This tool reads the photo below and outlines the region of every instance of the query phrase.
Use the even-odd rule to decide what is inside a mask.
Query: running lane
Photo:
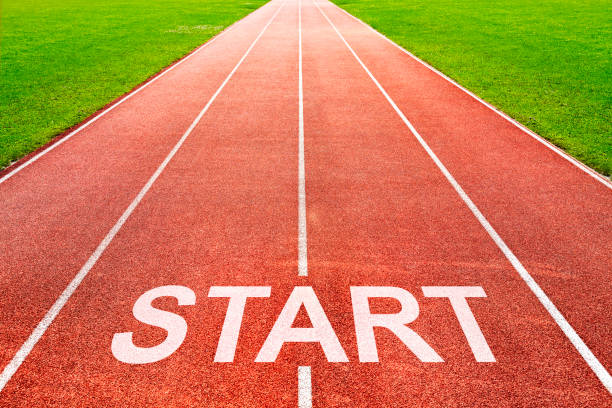
[[[508,261],[325,18],[310,1],[303,8],[304,80],[304,116],[306,140],[306,173],[308,229],[309,277],[324,305],[351,362],[347,364],[329,364],[320,351],[311,355],[315,406],[609,406],[610,394]],[[351,306],[349,286],[394,286],[410,291],[420,306],[420,314],[410,326],[445,362],[422,362],[394,335],[385,329],[374,329],[380,362],[360,362]],[[468,298],[468,303],[496,362],[477,362],[447,297],[424,297],[425,286],[478,286],[488,297]],[[350,37],[368,38],[361,25],[352,24],[331,6],[323,4],[321,8],[342,22],[341,29]],[[603,210],[608,191],[588,176],[575,172],[588,187],[577,187],[598,192],[589,197],[597,202],[593,206]],[[378,58],[378,67],[395,65],[388,58],[384,42],[361,44],[371,59]],[[386,299],[371,299],[372,313],[399,313],[399,302]],[[583,307],[581,312],[598,322],[594,330],[609,331],[609,319]],[[591,270],[594,275],[605,264],[609,266],[609,259],[599,258]],[[590,220],[594,230],[602,228],[601,221]],[[590,277],[599,288],[608,283],[594,281],[604,275]],[[496,201],[498,189],[487,189]],[[553,293],[575,290],[565,287]],[[480,360],[484,349],[476,347]],[[484,129],[493,126],[485,121]],[[543,160],[550,159],[545,151]],[[494,125],[503,129],[504,123]]]
[[[590,175],[526,133],[350,16],[327,1],[322,1],[321,6],[359,56],[511,249],[606,368],[612,368],[612,325],[610,319],[612,284],[610,278],[612,267],[612,183]]]
[[[27,167],[0,183],[0,281],[2,292],[0,299],[0,365],[5,365],[88,258],[163,160],[246,50],[275,10],[271,5],[266,5],[241,21],[122,103],[74,136]]]
[[[297,369],[293,359],[280,360],[275,364],[253,364],[253,360],[280,308],[297,278],[298,136],[297,3],[273,1],[257,15],[257,22],[246,31],[232,40],[237,49],[216,49],[216,56],[233,60],[215,85],[219,86],[243,55],[247,55],[213,103],[55,320],[0,394],[0,406],[232,406],[297,405]],[[165,337],[164,330],[139,323],[132,314],[132,305],[145,291],[164,285],[181,285],[194,290],[196,305],[180,306],[171,297],[158,300],[153,305],[183,316],[189,327],[185,343],[172,357],[155,364],[133,365],[118,361],[110,351],[114,333],[134,331],[134,343],[142,348],[161,343]],[[229,299],[206,297],[213,285],[271,285],[274,299],[249,299],[234,363],[212,363]],[[40,299],[57,297],[58,293],[47,294],[42,286],[24,290],[31,304]],[[13,328],[24,334],[34,328],[26,322],[3,320],[3,328]],[[190,92],[199,95],[201,110],[212,93],[193,85]],[[68,281],[80,269],[78,264],[64,272]],[[206,76],[205,69],[192,67],[199,75]],[[25,339],[21,334],[12,342],[20,343]],[[189,120],[178,132],[187,131]]]

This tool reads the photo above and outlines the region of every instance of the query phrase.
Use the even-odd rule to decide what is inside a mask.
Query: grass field
[[[333,0],[337,4],[457,81],[588,165],[609,176],[612,171],[612,9],[609,0],[502,0],[498,1],[480,0],[451,1],[446,0]]]
[[[1,0],[0,40],[0,169],[6,165],[49,141],[52,137],[82,120],[207,40],[221,30],[266,2],[261,0]]]

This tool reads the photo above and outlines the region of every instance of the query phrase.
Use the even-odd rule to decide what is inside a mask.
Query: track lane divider
[[[394,46],[406,54],[414,60],[427,68],[441,77],[473,98],[477,101],[539,142],[604,185],[604,186],[612,190],[612,183],[610,179],[569,155],[561,149],[539,135],[508,115],[504,112],[481,98],[458,83],[443,73],[419,58],[374,28],[335,4],[331,3],[339,10],[348,16],[357,21]]]
[[[302,64],[302,37],[301,14],[301,0],[298,3],[298,58],[299,66],[298,70],[299,94],[299,153],[298,190],[298,276],[308,276],[307,261],[307,233],[306,210],[305,170],[304,145],[304,125],[303,102],[303,87]]]
[[[311,371],[311,366],[298,366],[298,408],[312,408],[312,394]]]
[[[48,153],[64,143],[103,117],[108,113],[143,90],[186,61],[224,35],[233,29],[237,25],[256,12],[264,8],[260,7],[238,21],[232,24],[221,32],[169,67],[141,86],[132,91],[94,117],[89,120],[59,140],[35,155],[31,158],[0,178],[0,185],[18,173],[26,167],[35,162]]]
[[[0,392],[4,389],[7,383],[19,368],[67,302],[93,267],[149,190],[191,133],[220,93],[246,58],[255,45],[286,3],[283,2],[260,32],[241,58],[216,91],[177,143],[138,194],[104,238],[77,274],[61,294],[11,360],[0,374]]]
[[[554,320],[607,390],[612,394],[612,376],[600,362],[557,308],[502,239],[463,189],[418,132],[356,53],[327,15],[315,0],[315,5],[374,83],[426,152],[449,182],[501,251]]]
[[[307,261],[307,232],[306,209],[305,172],[304,141],[303,89],[302,60],[302,1],[298,0],[298,64],[299,110],[299,138],[298,205],[298,276],[308,276]],[[298,366],[298,408],[312,408],[312,393],[311,370],[311,366]]]

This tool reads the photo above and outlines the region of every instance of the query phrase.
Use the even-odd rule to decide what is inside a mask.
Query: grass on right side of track
[[[231,24],[264,4],[266,0],[4,0],[0,4],[0,169],[46,143],[58,134],[78,123],[205,42]]]
[[[607,176],[612,173],[612,10],[608,0],[503,0],[492,2],[488,0],[465,0],[460,2],[447,0],[331,0],[405,48],[581,161]]]

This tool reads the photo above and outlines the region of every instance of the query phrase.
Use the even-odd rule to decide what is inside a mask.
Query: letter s
[[[194,305],[196,301],[195,293],[187,287],[170,285],[155,288],[146,292],[138,298],[133,307],[133,315],[140,322],[165,329],[168,333],[167,338],[160,344],[152,347],[142,348],[134,345],[132,339],[133,332],[116,333],[112,338],[111,350],[114,357],[122,362],[130,364],[143,364],[156,362],[168,357],[180,347],[186,337],[187,329],[187,323],[180,315],[154,308],[151,304],[154,300],[160,297],[173,297],[177,299],[179,305]]]

